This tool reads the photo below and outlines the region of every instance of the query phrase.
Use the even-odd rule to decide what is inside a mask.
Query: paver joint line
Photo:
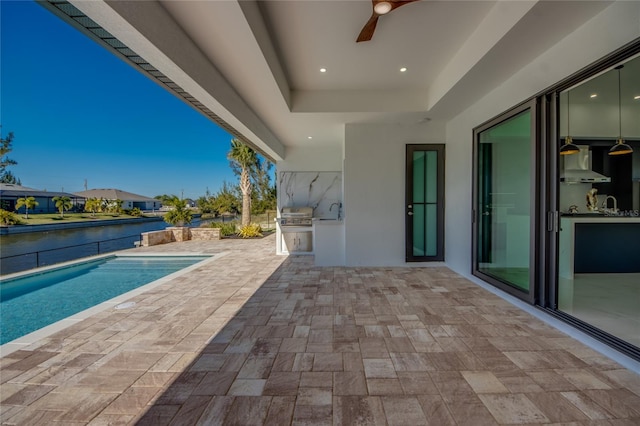
[[[144,251],[226,253],[223,257],[133,298],[137,306],[126,311],[104,311],[0,359],[2,385],[0,420],[3,425],[41,424],[55,422],[72,424],[389,424],[529,424],[616,421],[640,424],[640,377],[445,268],[316,268],[312,256],[275,256],[273,235],[260,240],[229,240],[176,243],[134,250]]]

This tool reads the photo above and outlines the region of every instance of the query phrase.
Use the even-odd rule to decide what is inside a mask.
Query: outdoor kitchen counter
[[[314,244],[315,266],[345,266],[344,237],[344,222],[340,219],[313,219],[313,232]]]
[[[560,222],[559,274],[561,278],[573,279],[575,273],[640,272],[640,217],[631,216],[562,215]]]
[[[278,222],[276,222],[276,250],[277,254],[282,255],[294,254],[299,255],[313,255],[313,227],[309,225],[282,225]]]

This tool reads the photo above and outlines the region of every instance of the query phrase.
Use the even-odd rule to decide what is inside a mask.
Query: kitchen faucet
[[[613,199],[613,208],[612,213],[617,214],[618,210],[617,205],[617,201],[615,197],[610,195],[608,195],[605,199],[602,205],[603,208],[606,212],[608,209],[608,205],[607,207],[608,201],[609,199]]]
[[[340,213],[341,203],[337,202],[330,204],[329,212],[330,211],[331,213],[333,206],[337,206],[338,208],[338,219],[340,219]]]

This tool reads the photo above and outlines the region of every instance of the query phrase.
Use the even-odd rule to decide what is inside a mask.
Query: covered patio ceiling
[[[73,5],[208,108],[273,160],[284,159],[287,147],[341,145],[344,141],[344,126],[348,123],[426,124],[431,120],[447,121],[481,98],[539,55],[610,5],[611,1],[416,1],[381,17],[372,41],[356,43],[356,38],[373,11],[370,0],[334,1],[229,0],[221,1],[94,1],[70,0]]]

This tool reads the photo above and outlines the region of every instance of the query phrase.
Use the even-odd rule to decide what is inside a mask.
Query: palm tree
[[[91,217],[95,217],[96,212],[100,211],[102,206],[102,202],[100,199],[96,198],[90,198],[86,200],[84,210],[87,211],[91,212]]]
[[[242,226],[246,226],[250,224],[251,220],[251,202],[252,184],[250,179],[252,172],[256,170],[259,166],[259,160],[257,154],[251,147],[236,139],[232,139],[231,144],[231,148],[227,156],[235,173],[240,175],[240,187],[242,194],[242,218],[241,222]]]
[[[33,209],[39,205],[39,204],[33,196],[28,196],[30,197],[18,198],[16,204],[15,208],[17,211],[20,207],[24,206],[25,208],[25,218],[28,219],[28,211],[29,209]]]
[[[169,196],[163,200],[163,204],[167,205],[172,206],[172,209],[167,212],[164,216],[164,221],[172,225],[179,226],[191,223],[192,219],[192,214],[191,210],[187,207],[187,200],[181,199],[174,195],[171,196]]]
[[[64,210],[68,210],[72,207],[72,203],[70,198],[66,196],[57,196],[52,198],[52,199],[55,203],[56,208],[58,209],[60,213],[62,218],[64,217]]]

